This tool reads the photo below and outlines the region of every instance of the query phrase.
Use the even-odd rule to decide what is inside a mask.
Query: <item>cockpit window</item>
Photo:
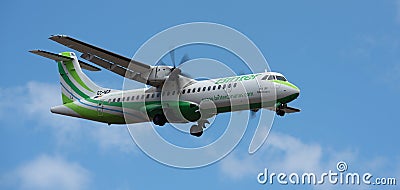
[[[287,81],[285,77],[281,76],[276,76],[276,79],[279,80],[283,81]]]
[[[265,75],[261,80],[266,80],[267,79],[269,75]]]
[[[276,80],[275,75],[271,75],[266,79],[269,80]]]
[[[261,80],[275,80],[275,76],[273,75],[268,75],[264,76]]]
[[[265,76],[260,80],[274,80],[287,81],[287,79],[286,78],[282,76],[271,75],[267,75]]]

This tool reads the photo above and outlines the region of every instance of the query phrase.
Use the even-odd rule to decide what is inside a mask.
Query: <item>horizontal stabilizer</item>
[[[32,50],[28,52],[30,52],[47,58],[57,61],[70,61],[74,59],[71,58],[66,56],[60,55],[53,53],[41,50]]]
[[[49,52],[42,50],[33,50],[29,51],[29,52],[54,60],[58,62],[59,61],[69,61],[73,60],[73,58],[57,54]],[[101,69],[95,66],[89,64],[85,62],[78,60],[79,64],[82,69],[85,69],[91,71],[100,71]]]

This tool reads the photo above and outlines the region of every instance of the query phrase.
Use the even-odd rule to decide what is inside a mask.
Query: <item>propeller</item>
[[[252,119],[256,118],[257,114],[256,116],[257,112],[261,109],[251,109],[250,112],[250,118]]]
[[[171,62],[173,65],[173,69],[172,67],[171,72],[174,72],[174,74],[179,75],[179,74],[186,77],[191,78],[191,76],[190,75],[186,73],[182,73],[180,69],[179,68],[180,65],[192,59],[187,55],[187,53],[184,54],[181,59],[178,63],[176,63],[175,54],[175,49],[173,49],[168,53],[170,54]],[[162,64],[166,65],[165,63],[160,60],[161,61],[160,64]]]
[[[174,70],[174,69],[179,67],[182,64],[190,60],[191,60],[191,59],[186,52],[185,54],[184,54],[181,59],[179,63],[177,65],[176,62],[175,55],[175,51],[174,49],[169,52],[169,53],[171,60],[171,61],[173,68],[172,70]],[[155,65],[156,66],[166,66],[169,64],[167,64],[160,59]]]
[[[254,119],[256,116],[258,110],[252,110],[251,109],[250,114],[251,119]]]
[[[190,60],[192,60],[191,59],[186,52],[182,57],[179,62],[177,62],[175,54],[175,49],[173,49],[168,52],[171,60],[170,64],[168,64],[162,60],[164,57],[159,60],[155,65],[156,66],[167,66],[172,64],[171,73],[169,74],[171,78],[175,78],[175,79],[179,78],[180,75],[188,78],[192,78],[191,76],[185,73],[183,73],[179,67],[180,67],[180,65]],[[179,81],[180,80],[177,80],[178,84],[176,85],[180,86],[181,85]],[[157,73],[157,70],[156,71]]]
[[[171,60],[173,64],[173,68],[175,69],[176,68],[175,55],[175,50],[173,49],[169,52],[171,59]]]
[[[190,60],[190,58],[186,52],[179,63],[179,65],[180,65],[185,62]]]

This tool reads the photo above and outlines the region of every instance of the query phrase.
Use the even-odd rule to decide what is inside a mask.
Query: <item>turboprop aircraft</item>
[[[274,72],[268,72],[242,75],[199,81],[182,74],[181,69],[174,66],[159,65],[151,66],[89,44],[65,35],[57,35],[49,37],[49,39],[82,53],[80,57],[112,72],[124,77],[151,86],[147,88],[124,90],[116,90],[98,86],[83,73],[82,69],[93,71],[100,71],[101,69],[78,59],[74,52],[65,52],[57,54],[41,50],[33,50],[29,52],[57,61],[60,76],[61,94],[63,104],[50,109],[52,113],[81,118],[111,124],[123,124],[132,123],[151,122],[161,127],[167,123],[179,123],[198,122],[190,127],[190,134],[197,137],[201,136],[206,124],[209,124],[208,119],[220,113],[247,110],[255,112],[263,108],[275,111],[277,115],[283,116],[287,113],[299,112],[299,109],[287,106],[287,104],[297,98],[300,92],[299,88],[289,82],[282,74]]]

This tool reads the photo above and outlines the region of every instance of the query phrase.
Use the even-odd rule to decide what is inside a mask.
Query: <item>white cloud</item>
[[[246,155],[243,159],[233,153],[220,162],[222,171],[230,177],[238,178],[255,175],[260,172],[263,168],[267,166],[271,169],[277,172],[306,172],[313,171],[317,172],[322,170],[321,160],[322,156],[322,149],[320,145],[316,144],[307,144],[294,137],[285,134],[272,132],[269,136],[264,146],[254,155]]]
[[[101,127],[96,130],[93,130],[91,134],[95,141],[97,141],[102,149],[105,150],[110,150],[108,149],[115,150],[115,147],[116,148],[123,152],[127,153],[136,150],[136,146],[134,142],[132,140],[126,127],[118,126],[116,127]]]
[[[82,167],[78,164],[73,162],[69,162],[60,157],[54,157],[46,155],[42,155],[27,163],[21,166],[15,171],[11,174],[14,178],[14,182],[16,182],[21,189],[47,189],[74,190],[85,189],[90,181],[90,175],[89,171]]]
[[[46,117],[50,111],[50,107],[53,106],[61,104],[61,93],[60,86],[58,85],[54,85],[45,83],[41,83],[32,81],[26,84],[27,91],[26,94],[27,102],[23,106],[23,107],[27,114],[33,115],[37,116],[37,115]]]
[[[50,107],[62,104],[61,103],[61,92],[59,83],[51,84],[33,81],[30,81],[24,85],[11,88],[1,89],[0,93],[0,97],[2,100],[0,103],[0,119],[4,118],[8,119],[17,116],[19,121],[24,121],[32,123],[37,123],[40,125],[33,125],[38,130],[50,130],[54,135],[57,145],[64,148],[67,146],[75,147],[80,140],[85,139],[93,140],[103,150],[109,150],[110,148],[115,152],[115,148],[123,152],[130,152],[136,147],[134,143],[131,139],[125,126],[115,126],[107,127],[109,125],[65,116],[57,115],[50,112]]]
[[[400,169],[400,165],[396,165],[398,159],[394,161],[384,157],[369,157],[371,158],[360,157],[357,150],[347,148],[343,150],[334,150],[315,143],[306,143],[295,137],[285,134],[273,132],[269,135],[264,146],[259,151],[252,155],[245,154],[239,155],[234,152],[221,161],[221,170],[224,177],[229,177],[233,179],[254,179],[254,183],[257,183],[256,178],[258,173],[263,172],[264,168],[268,168],[269,172],[279,173],[283,172],[287,174],[294,172],[301,174],[305,172],[312,172],[319,175],[330,170],[337,172],[336,166],[339,161],[343,161],[347,163],[348,167],[348,171],[361,173],[368,172],[372,173],[375,177],[393,177],[398,176]],[[335,189],[337,186],[326,183],[325,184],[310,187],[316,189]],[[368,189],[374,187],[361,184],[356,186],[352,185],[344,187],[350,189]]]

